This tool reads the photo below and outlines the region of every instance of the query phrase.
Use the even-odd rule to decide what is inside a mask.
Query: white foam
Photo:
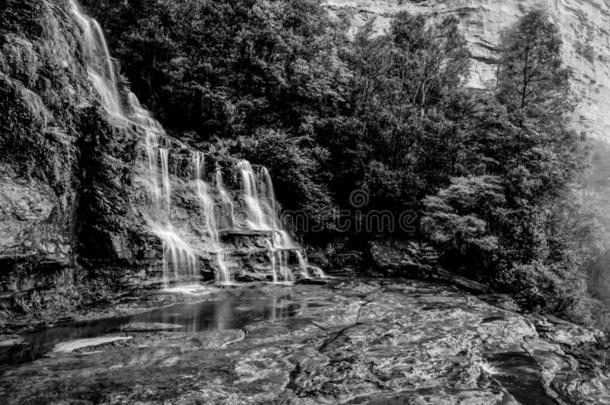
[[[53,348],[52,352],[57,353],[67,353],[84,348],[88,347],[97,346],[118,341],[129,340],[134,338],[131,336],[103,336],[99,337],[80,339],[75,340],[66,342],[62,342],[58,344]]]

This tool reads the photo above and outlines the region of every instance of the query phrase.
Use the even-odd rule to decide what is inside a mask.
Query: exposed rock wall
[[[3,17],[0,60],[0,93],[2,97],[0,119],[2,152],[0,159],[0,257],[36,256],[64,264],[69,263],[72,253],[71,237],[76,199],[76,178],[74,170],[77,159],[76,146],[78,136],[70,109],[63,107],[83,105],[90,95],[84,81],[78,79],[79,75],[75,52],[76,46],[74,34],[66,20],[61,19],[50,4],[25,3],[17,7],[9,1],[2,13]]]
[[[349,16],[355,29],[374,17],[379,33],[387,29],[393,16],[401,11],[441,18],[447,15],[455,15],[461,22],[461,28],[469,43],[473,61],[469,85],[475,88],[486,88],[493,86],[496,69],[497,47],[502,31],[514,24],[520,16],[529,10],[536,8],[546,9],[559,26],[564,42],[564,59],[574,72],[574,90],[580,102],[574,117],[575,128],[593,137],[610,140],[610,1],[604,0],[409,0],[327,0],[326,5],[333,15]]]
[[[68,1],[8,0],[0,4],[0,277],[0,308],[8,298],[33,294],[43,290],[70,290],[70,282],[75,276],[71,269],[78,268],[76,257],[95,254],[113,261],[131,257],[122,254],[126,243],[120,243],[134,226],[128,223],[135,215],[129,208],[128,191],[137,135],[129,129],[113,126],[100,104],[99,97],[89,80],[80,45],[81,32],[69,10]],[[74,288],[69,294],[76,295]]]

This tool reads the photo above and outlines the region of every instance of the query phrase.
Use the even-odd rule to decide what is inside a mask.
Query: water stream
[[[0,346],[0,371],[5,367],[10,367],[20,363],[30,362],[52,352],[71,352],[106,343],[129,339],[136,333],[170,332],[193,333],[205,331],[216,331],[240,329],[248,325],[264,321],[274,321],[306,314],[308,310],[322,306],[322,303],[305,301],[292,297],[289,290],[284,289],[264,292],[256,289],[224,291],[221,295],[203,301],[182,303],[154,309],[138,314],[103,318],[89,321],[69,322],[56,326],[42,329],[25,335],[23,341],[17,344],[8,346]]]
[[[105,107],[110,114],[118,116],[122,116],[122,111],[114,66],[102,29],[97,21],[84,15],[79,5],[74,0],[70,1],[71,10],[76,17],[77,21],[83,32],[81,45],[85,60],[88,65],[88,74],[91,81],[100,96]]]

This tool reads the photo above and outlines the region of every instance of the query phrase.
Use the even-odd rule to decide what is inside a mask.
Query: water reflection
[[[5,370],[8,366],[35,360],[49,352],[59,343],[79,339],[91,338],[108,334],[131,334],[143,332],[178,332],[187,333],[216,330],[238,329],[250,324],[268,320],[273,321],[291,317],[307,315],[308,310],[322,305],[306,301],[295,301],[290,294],[276,292],[266,296],[253,290],[245,293],[230,293],[220,299],[191,303],[178,304],[131,316],[116,317],[84,322],[74,322],[42,330],[26,336],[22,343],[8,347],[0,347],[0,370]]]
[[[130,318],[131,323],[160,324],[158,329],[163,329],[162,325],[175,325],[172,329],[184,332],[194,332],[210,330],[221,330],[241,328],[248,324],[268,320],[275,320],[294,316],[304,311],[310,306],[306,303],[298,303],[291,300],[289,295],[245,298],[238,296],[231,296],[218,300],[187,304],[182,304],[156,310]]]

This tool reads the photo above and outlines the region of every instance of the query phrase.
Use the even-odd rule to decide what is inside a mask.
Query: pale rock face
[[[355,29],[373,18],[379,33],[388,28],[394,15],[401,11],[441,18],[447,15],[454,15],[461,21],[461,28],[470,45],[472,64],[469,86],[476,88],[488,88],[494,85],[497,56],[497,47],[502,32],[513,24],[526,12],[533,9],[544,9],[559,26],[564,43],[563,52],[566,63],[574,72],[573,88],[579,103],[573,119],[575,129],[584,132],[591,137],[610,141],[610,0],[335,0],[326,0],[326,6],[333,16],[349,16]]]
[[[7,257],[18,258],[38,257],[47,261],[51,260],[64,264],[69,263],[69,255],[71,248],[63,214],[69,209],[69,204],[63,203],[53,191],[50,186],[36,179],[27,180],[0,168],[0,260]]]

